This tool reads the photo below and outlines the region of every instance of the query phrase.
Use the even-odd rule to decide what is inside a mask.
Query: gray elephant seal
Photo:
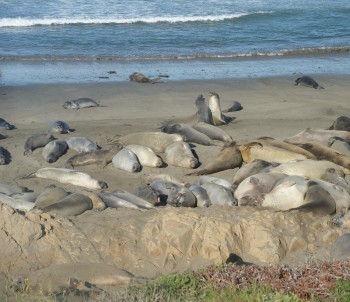
[[[205,183],[201,185],[205,190],[206,190],[212,205],[227,206],[237,206],[237,201],[234,197],[231,190],[228,189],[220,185],[213,183]]]
[[[185,142],[174,142],[165,148],[164,155],[165,160],[168,164],[179,167],[186,168],[195,168],[199,165],[199,161],[198,160],[193,154],[191,148],[189,144]]]
[[[141,83],[148,83],[153,84],[160,80],[160,77],[154,78],[156,79],[151,79],[147,77],[141,73],[137,72],[135,72],[130,75],[129,76],[129,80],[134,82]]]
[[[192,184],[187,188],[195,195],[196,199],[196,206],[202,208],[211,206],[211,202],[209,196],[207,192],[204,188],[199,185],[195,184]]]
[[[30,192],[30,190],[26,187],[19,186],[13,185],[4,184],[0,183],[0,193],[2,193],[8,195],[16,193]]]
[[[52,184],[48,186],[37,196],[35,204],[35,208],[42,209],[43,209],[53,204],[54,204],[68,196],[69,194],[64,188],[60,187],[56,187],[56,185]]]
[[[234,112],[239,111],[243,109],[242,105],[237,101],[233,101],[230,106],[226,109],[221,112],[227,113],[225,112]]]
[[[226,124],[230,121],[230,118],[229,118],[222,114],[220,103],[219,95],[217,93],[213,92],[209,92],[208,95],[209,99],[208,100],[208,104],[210,112],[211,120],[211,124],[212,124],[216,126]]]
[[[68,124],[63,121],[54,121],[50,126],[48,130],[49,133],[56,133],[63,134],[72,132],[73,130],[69,128]]]
[[[43,148],[42,155],[45,160],[50,163],[56,162],[58,159],[60,157],[65,153],[68,147],[67,143],[63,140],[55,140],[50,142]]]
[[[309,76],[304,76],[297,78],[295,81],[295,85],[300,85],[312,88],[319,89],[324,89],[324,87],[320,86],[314,79]]]
[[[103,150],[103,149],[88,151],[90,152],[79,153],[73,156],[68,159],[65,166],[68,168],[73,168],[77,166],[81,166],[95,164],[99,164],[103,167],[107,166],[107,164],[111,163],[113,158],[123,147],[123,146],[119,144],[115,144],[111,148]]]
[[[23,211],[29,211],[34,208],[35,204],[35,203],[27,201],[14,197],[12,197],[2,193],[0,193],[0,203],[6,204],[10,206],[14,209],[20,210]]]
[[[151,148],[140,145],[132,144],[125,147],[126,148],[133,152],[137,157],[139,161],[142,166],[153,167],[161,167],[165,164],[164,163],[161,157],[156,154]]]
[[[339,116],[332,124],[328,129],[331,130],[337,130],[350,131],[350,117],[348,116]]]
[[[276,163],[272,163],[264,160],[256,159],[258,160],[254,160],[251,162],[246,164],[240,168],[238,169],[233,178],[233,184],[237,185],[241,183],[244,179],[248,178],[248,177],[261,172],[266,168],[271,166],[275,166],[279,165]]]
[[[4,148],[0,146],[0,165],[4,165],[8,164],[11,160],[11,156],[9,152]]]
[[[0,119],[0,129],[9,130],[15,129],[15,126],[10,124],[11,123],[8,123],[5,119],[1,118]]]
[[[0,134],[0,139],[4,139],[9,137],[8,136],[1,133]]]
[[[347,258],[350,257],[350,233],[345,233],[336,240],[331,247],[330,253],[330,257],[331,261],[342,260]]]
[[[339,152],[350,158],[350,143],[340,138],[335,137],[331,137],[328,142],[328,146],[334,150]]]
[[[123,148],[117,153],[115,155],[112,159],[112,162],[113,166],[119,169],[129,172],[133,173],[141,171],[142,167],[135,153],[128,149],[127,148]]]
[[[91,140],[85,137],[69,137],[65,139],[65,141],[68,145],[69,149],[72,149],[78,152],[78,153],[87,152],[94,150],[98,150],[99,148],[97,144]]]
[[[79,215],[83,213],[87,210],[91,210],[93,208],[93,204],[90,198],[87,196],[83,194],[77,193],[73,193],[61,200],[56,203],[44,208],[43,211],[46,212],[53,212],[61,216],[67,217],[71,216],[75,216]]]
[[[88,98],[80,98],[70,101],[66,101],[63,105],[62,107],[66,109],[77,109],[75,110],[86,108],[96,107],[100,107],[101,105],[92,99]]]
[[[50,134],[44,133],[40,134],[37,134],[30,137],[25,141],[24,150],[24,155],[27,156],[31,154],[34,150],[41,147],[45,147],[48,143],[56,139],[55,137]]]
[[[165,205],[165,201],[163,200],[162,202],[161,197],[161,193],[155,190],[148,184],[139,184],[134,187],[132,191],[133,194],[145,200],[155,206],[158,206]]]
[[[207,123],[200,122],[193,125],[192,126],[194,129],[206,135],[212,140],[217,140],[222,141],[228,143],[233,143],[233,140],[231,136],[223,130],[221,128],[211,125]]]
[[[97,180],[93,178],[89,175],[85,173],[69,169],[59,168],[52,168],[48,167],[40,169],[34,173],[21,177],[18,179],[38,178],[42,178],[54,180],[66,184],[70,184],[83,187],[94,190],[98,190],[103,189],[108,187],[106,183],[102,181]]]

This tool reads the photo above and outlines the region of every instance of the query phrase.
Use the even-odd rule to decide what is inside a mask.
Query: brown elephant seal
[[[49,133],[57,133],[62,134],[69,133],[73,132],[73,129],[70,129],[70,128],[66,122],[62,121],[54,121],[50,126],[48,130]]]
[[[350,255],[350,233],[345,233],[336,240],[331,247],[330,254],[330,260],[333,261],[342,260],[347,259]]]
[[[63,199],[69,195],[69,194],[65,189],[61,187],[57,187],[56,185],[52,184],[48,186],[37,196],[35,204],[35,208],[42,209],[47,207],[58,202],[58,201]]]
[[[140,145],[135,144],[131,144],[124,147],[135,153],[139,161],[139,162],[142,166],[153,167],[162,167],[164,164],[162,158],[157,155],[151,148]]]
[[[324,87],[320,86],[312,77],[308,76],[304,76],[297,78],[295,81],[295,85],[299,85],[308,87],[318,89],[324,89]]]
[[[148,147],[152,149],[156,152],[164,152],[166,147],[174,142],[179,141],[184,141],[184,137],[178,134],[170,134],[162,132],[137,132],[135,133],[131,133],[124,136],[119,136],[108,140],[108,144],[112,144],[116,143],[124,145],[136,144],[141,145]]]
[[[208,103],[210,114],[211,120],[211,124],[215,125],[216,126],[226,124],[230,121],[230,118],[229,118],[222,114],[219,95],[215,92],[209,92],[208,95]]]
[[[31,154],[34,150],[41,147],[45,147],[48,143],[56,139],[55,137],[50,134],[44,133],[40,134],[37,134],[30,137],[25,141],[24,150],[24,155],[27,156]]]
[[[186,176],[196,176],[215,173],[218,172],[230,169],[233,169],[241,166],[243,161],[241,153],[237,147],[223,147],[220,151],[212,161],[208,163],[205,167],[198,171],[196,171],[186,174]]]
[[[46,161],[50,163],[56,162],[60,156],[61,157],[65,153],[68,147],[67,143],[63,140],[54,140],[45,145],[42,152],[42,156],[45,160]]]
[[[348,116],[339,116],[332,124],[328,129],[331,130],[335,130],[350,131],[350,117]]]
[[[42,209],[45,212],[53,212],[61,216],[67,217],[72,216],[76,216],[81,214],[88,210],[90,210],[93,208],[93,204],[91,199],[87,196],[85,194],[77,193],[72,193],[56,203]]]
[[[167,164],[179,167],[185,168],[189,168],[193,169],[197,167],[199,163],[198,159],[194,156],[190,146],[188,143],[184,142],[174,142],[166,147],[164,151],[164,158]]]
[[[308,188],[305,195],[304,200],[304,204],[296,208],[293,208],[287,211],[295,211],[311,213],[317,216],[325,216],[334,214],[336,211],[336,204],[333,198],[329,192],[324,188],[316,182],[308,181]]]
[[[116,145],[112,145],[109,149],[105,149],[93,150],[88,152],[80,153],[76,154],[68,159],[65,165],[68,168],[73,168],[77,166],[81,166],[94,164],[98,164],[102,166],[103,167],[107,166],[107,164],[111,163],[113,158],[123,147],[123,146],[119,144],[114,144]]]
[[[86,173],[76,171],[71,169],[57,168],[52,168],[49,167],[40,169],[35,172],[25,176],[19,178],[21,179],[36,178],[42,178],[49,179],[57,181],[61,183],[74,185],[83,187],[94,190],[98,190],[103,189],[108,187],[106,183],[102,181],[96,180]]]
[[[73,100],[69,101],[65,101],[62,107],[66,109],[77,109],[75,110],[86,108],[97,107],[101,107],[101,105],[92,99],[90,98],[80,98]]]
[[[91,140],[85,137],[69,137],[65,139],[64,139],[70,149],[72,149],[78,152],[79,153],[87,152],[95,150],[98,150],[99,148],[97,144]]]
[[[126,148],[122,148],[112,159],[112,162],[113,166],[119,169],[129,172],[133,173],[141,171],[142,167],[135,153],[130,150]]]
[[[322,176],[319,178],[325,181],[342,187],[350,194],[350,187],[348,183],[343,176],[338,173],[333,169],[327,169],[324,174],[320,175]]]
[[[208,136],[211,140],[215,140],[222,141],[228,143],[233,143],[233,140],[231,136],[223,130],[221,128],[211,125],[207,123],[200,122],[192,125],[192,128]]]
[[[79,192],[79,193],[85,195],[90,198],[90,199],[92,202],[92,209],[95,211],[103,211],[107,207],[106,205],[101,198],[97,193],[91,191],[84,190]]]
[[[234,197],[231,190],[229,190],[226,188],[220,185],[213,183],[209,183],[209,182],[201,185],[201,187],[205,189],[206,190],[210,200],[211,205],[226,206],[237,206],[238,202],[237,201]]]
[[[350,140],[350,133],[349,131],[337,130],[328,130],[313,128],[307,128],[293,136],[288,138],[283,141],[294,144],[299,144],[308,143],[312,141],[318,142],[324,145],[328,145],[328,142],[331,137],[339,137],[346,141]]]
[[[134,82],[141,83],[148,83],[153,84],[160,80],[160,77],[159,77],[152,79],[151,79],[147,77],[141,73],[137,72],[135,72],[130,75],[129,76],[129,80]]]

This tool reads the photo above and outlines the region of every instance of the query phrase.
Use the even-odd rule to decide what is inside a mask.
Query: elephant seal
[[[215,158],[202,169],[198,171],[196,171],[186,174],[186,176],[196,176],[210,174],[222,171],[229,169],[233,169],[241,166],[243,161],[242,158],[241,153],[238,148],[234,147],[224,147]]]
[[[61,187],[57,187],[56,185],[52,184],[48,186],[37,196],[35,204],[35,208],[39,209],[43,209],[53,204],[54,204],[68,196],[69,194],[65,189]]]
[[[0,146],[0,165],[4,165],[8,164],[11,160],[11,155],[5,148]]]
[[[183,188],[180,188],[174,198],[168,198],[167,200],[167,204],[178,207],[195,207],[197,202],[196,197],[192,192],[192,191],[185,187],[181,187]]]
[[[234,112],[242,110],[243,108],[240,102],[237,101],[233,101],[228,108],[222,111],[223,112],[225,113],[230,112]]]
[[[293,144],[299,144],[308,143],[312,141],[318,142],[324,145],[328,145],[328,142],[331,137],[339,137],[346,141],[350,140],[350,133],[349,131],[337,130],[328,130],[313,128],[307,128],[293,136],[286,139],[283,141]]]
[[[217,93],[213,92],[209,92],[208,95],[208,104],[210,113],[211,123],[211,124],[216,126],[226,124],[229,122],[229,118],[223,115],[221,109],[219,96]]]
[[[128,145],[133,144],[142,145],[148,147],[152,149],[156,152],[164,152],[165,148],[172,143],[178,141],[184,141],[184,137],[178,134],[171,134],[160,132],[138,132],[136,133],[131,133],[121,137],[116,137],[112,139],[107,139],[109,144],[119,143],[117,144]]]
[[[0,139],[4,139],[9,137],[8,136],[1,133],[0,134]]]
[[[332,124],[328,129],[329,130],[335,130],[350,131],[350,117],[348,116],[339,116]]]
[[[169,181],[162,180],[156,179],[158,180],[155,180],[150,183],[150,187],[154,190],[160,193],[160,198],[162,202],[164,201],[168,204],[175,206],[177,206],[180,202],[181,196],[183,202],[185,196],[179,194],[180,190],[185,187],[181,185],[180,184]]]
[[[60,157],[65,153],[68,147],[67,143],[63,140],[54,140],[45,145],[44,149],[43,147],[42,155],[45,160],[50,163],[56,162],[58,159]]]
[[[69,128],[68,124],[63,121],[54,121],[50,126],[48,130],[49,133],[57,133],[62,134],[69,133],[73,132],[73,130]]]
[[[27,201],[14,197],[12,197],[2,193],[0,193],[0,203],[6,204],[10,206],[14,209],[20,210],[23,211],[29,211],[34,208],[35,204],[35,203]]]
[[[203,175],[199,177],[199,184],[202,185],[205,183],[214,183],[220,185],[233,192],[235,191],[236,187],[232,182],[226,179],[211,176],[205,175]]]
[[[76,171],[71,169],[57,168],[52,168],[48,167],[46,168],[42,168],[38,170],[34,173],[21,177],[18,179],[41,178],[49,179],[57,181],[61,183],[74,185],[83,187],[94,190],[98,190],[103,189],[108,187],[106,183],[102,181],[97,180],[93,178],[89,175],[85,173]]]
[[[331,247],[330,254],[330,260],[333,261],[342,260],[347,259],[350,255],[350,233],[345,233],[336,240]]]
[[[129,172],[133,173],[141,171],[142,167],[135,153],[130,150],[126,148],[122,148],[112,159],[112,162],[113,166],[119,169]]]
[[[198,131],[208,136],[211,140],[215,140],[222,141],[228,143],[233,143],[233,141],[232,137],[223,130],[221,128],[211,125],[207,123],[199,122],[200,123],[196,123],[191,127]]]
[[[207,192],[202,186],[196,184],[192,184],[188,186],[188,189],[195,195],[196,199],[196,206],[201,208],[205,207],[209,207],[211,204],[211,202],[209,196]]]
[[[278,165],[277,163],[272,163],[264,160],[256,159],[251,162],[244,165],[236,171],[236,172],[233,178],[233,184],[238,185],[245,179],[252,175],[262,172],[265,168]]]
[[[68,168],[73,168],[77,166],[89,165],[94,164],[99,164],[103,167],[112,162],[113,157],[124,147],[122,145],[116,144],[117,145],[112,145],[111,148],[107,149],[103,149],[93,150],[88,152],[80,153],[76,154],[68,159],[65,165]]]
[[[185,185],[184,184],[184,182],[183,182],[179,179],[178,178],[168,174],[149,174],[151,175],[147,175],[143,176],[143,181],[149,184],[153,181],[156,180],[160,180],[172,182],[177,184],[181,186]]]
[[[135,144],[131,144],[124,147],[136,154],[137,157],[139,161],[142,166],[153,167],[162,167],[164,164],[162,158],[155,154],[155,153],[151,148],[140,145]]]
[[[13,198],[17,198],[16,199],[30,202],[35,203],[36,201],[37,195],[33,192],[23,192],[19,193],[15,193],[9,194],[7,195]]]
[[[123,190],[115,190],[117,191],[113,191],[112,194],[133,204],[137,206],[138,208],[143,209],[153,209],[154,207],[154,205],[143,199],[127,191]]]
[[[287,211],[295,211],[311,213],[317,216],[325,216],[334,214],[336,211],[336,205],[334,200],[330,193],[324,188],[316,182],[309,181],[307,185],[308,187],[304,199],[304,204],[296,208],[293,208]]]
[[[160,80],[160,77],[154,78],[156,79],[151,79],[147,77],[141,73],[137,72],[135,72],[130,75],[129,76],[129,80],[134,82],[143,83],[148,83],[153,84]]]
[[[15,126],[10,124],[11,123],[8,123],[5,119],[1,118],[0,119],[0,129],[9,130],[15,129]]]
[[[31,136],[25,141],[24,150],[24,155],[27,156],[31,154],[34,150],[41,147],[45,147],[48,143],[56,139],[55,137],[50,134],[44,133],[40,134],[38,134]]]
[[[193,154],[189,144],[185,142],[174,142],[166,147],[164,151],[164,156],[166,163],[167,163],[174,166],[185,168],[196,168],[199,164],[198,160]]]
[[[133,189],[131,193],[145,200],[151,204],[155,206],[166,205],[162,202],[161,197],[161,193],[155,190],[148,184],[137,184]]]
[[[237,206],[237,201],[234,197],[231,190],[229,190],[226,188],[220,185],[213,183],[205,183],[200,186],[206,190],[210,200],[211,204],[211,205],[228,206]]]
[[[334,150],[339,152],[340,153],[341,153],[349,158],[350,158],[350,143],[343,140],[343,139],[335,137],[331,137],[328,142],[328,146]]]
[[[336,185],[344,188],[350,195],[350,187],[348,183],[345,179],[345,178],[338,174],[334,169],[330,168],[331,169],[327,169],[324,174],[321,175],[320,179],[325,181]]]
[[[62,107],[66,109],[77,109],[75,110],[86,108],[96,107],[100,107],[101,105],[92,99],[88,98],[80,98],[70,101],[69,100],[64,103]]]
[[[94,192],[86,190],[82,190],[84,191],[80,191],[79,193],[85,195],[91,199],[92,203],[92,209],[95,211],[103,211],[107,207],[106,205],[98,194]]]
[[[295,85],[300,85],[312,88],[319,89],[324,89],[324,87],[320,86],[314,79],[309,76],[304,76],[297,78],[295,81]]]
[[[87,210],[91,210],[93,208],[93,204],[91,199],[87,196],[83,194],[77,193],[72,193],[63,199],[49,206],[42,209],[45,212],[53,212],[59,215],[64,217],[75,216],[79,215],[83,213]]]
[[[72,149],[78,152],[79,153],[87,152],[95,150],[98,150],[99,148],[97,144],[91,140],[85,137],[69,137],[64,139],[70,149]]]
[[[127,208],[132,209],[139,210],[139,207],[136,205],[124,199],[117,196],[110,192],[103,191],[98,194],[99,196],[103,201],[106,205],[107,207],[112,208]]]
[[[2,193],[8,195],[15,193],[19,193],[28,192],[31,191],[26,187],[14,185],[4,184],[0,183],[0,193]]]

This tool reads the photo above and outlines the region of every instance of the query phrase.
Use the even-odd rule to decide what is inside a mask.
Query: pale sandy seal
[[[233,192],[235,191],[236,187],[232,182],[228,180],[223,178],[215,177],[207,175],[203,175],[199,177],[199,184],[202,185],[205,183],[214,183],[222,186]]]
[[[165,148],[172,143],[178,141],[184,141],[184,137],[178,134],[171,134],[160,132],[139,132],[135,133],[131,133],[121,137],[117,137],[108,140],[109,145],[115,143],[126,145],[135,144],[142,145],[148,147],[152,149],[156,152],[164,152]]]
[[[327,130],[315,128],[307,128],[293,136],[286,139],[284,141],[289,143],[296,144],[308,143],[312,141],[315,141],[325,145],[328,145],[328,140],[332,137],[339,137],[345,140],[350,140],[350,133],[349,131],[337,130]]]
[[[216,126],[226,124],[229,122],[229,118],[223,115],[221,109],[219,96],[217,93],[213,92],[209,92],[208,95],[208,105],[209,107],[212,124]]]
[[[24,155],[27,156],[31,154],[34,150],[41,147],[45,147],[48,143],[56,139],[51,134],[43,133],[41,134],[37,134],[30,137],[25,141],[24,150]]]
[[[184,184],[185,183],[178,178],[172,175],[166,174],[151,174],[147,175],[144,175],[142,180],[148,184],[155,180],[160,180],[172,182],[176,183],[179,185],[183,186]]]
[[[174,142],[166,147],[164,151],[164,158],[166,162],[167,163],[174,166],[185,168],[192,168],[192,169],[197,167],[199,163],[197,158],[193,155],[191,148],[189,144],[185,142]]]
[[[129,172],[133,173],[141,171],[142,167],[135,153],[130,150],[126,148],[122,148],[112,159],[112,162],[113,166],[119,169]]]
[[[37,194],[33,192],[23,192],[19,193],[15,193],[9,194],[7,195],[13,198],[17,198],[16,199],[30,202],[35,203],[37,198]]]
[[[237,201],[234,197],[231,190],[229,190],[226,188],[220,185],[213,183],[205,183],[201,185],[205,190],[206,190],[212,205],[229,206],[237,206]]]
[[[262,172],[264,169],[273,165],[279,165],[276,163],[272,163],[264,160],[256,159],[258,160],[253,160],[253,161],[244,165],[236,171],[236,172],[233,178],[233,184],[237,185],[243,181],[245,179],[252,175]]]
[[[350,117],[348,116],[339,116],[332,124],[328,129],[331,130],[337,130],[350,131]]]
[[[314,79],[309,76],[304,76],[297,78],[295,81],[295,85],[300,85],[312,88],[319,89],[324,89],[324,87],[320,86]]]
[[[110,147],[112,148],[106,149],[92,150],[92,151],[81,153],[76,154],[68,159],[66,163],[66,167],[69,168],[73,168],[77,166],[89,165],[94,164],[99,164],[103,167],[112,162],[113,157],[124,147],[121,145],[117,144],[112,146]]]
[[[72,132],[72,129],[70,129],[67,123],[63,121],[54,121],[50,126],[48,130],[49,133],[57,133],[61,134],[68,133]]]
[[[143,199],[134,194],[124,190],[117,190],[112,192],[112,194],[122,199],[126,200],[131,203],[137,206],[138,208],[143,209],[150,209],[154,208],[154,205]]]
[[[61,200],[56,203],[44,208],[43,209],[44,212],[52,212],[65,217],[72,216],[76,216],[81,214],[88,210],[90,210],[93,208],[93,204],[90,198],[87,196],[83,194],[77,193],[73,193]]]
[[[90,98],[80,98],[70,101],[69,100],[64,103],[62,107],[66,109],[77,109],[75,110],[86,108],[96,107],[100,107],[101,105],[92,99]]]
[[[42,209],[58,202],[58,201],[63,199],[69,195],[69,194],[65,189],[61,187],[57,187],[56,185],[52,184],[44,188],[44,189],[37,197],[35,204],[35,208]]]
[[[217,172],[235,168],[241,166],[243,161],[242,158],[241,153],[238,148],[234,147],[223,147],[217,156],[203,168],[201,170],[193,172],[186,174],[186,176],[191,176],[195,175],[196,176],[215,173]]]
[[[341,153],[349,158],[350,158],[350,143],[340,138],[335,137],[331,137],[328,142],[328,146],[334,150],[339,152],[340,153]]]
[[[98,150],[99,148],[97,144],[91,140],[85,137],[67,137],[69,138],[65,138],[65,140],[70,150],[71,148],[79,153],[88,152],[94,150]]]
[[[45,145],[42,152],[42,156],[47,162],[52,163],[57,161],[59,157],[61,157],[66,151],[68,147],[67,143],[63,140],[54,140]]]
[[[177,194],[174,198],[169,198],[167,199],[167,203],[173,206],[180,207],[195,207],[197,203],[196,197],[193,193],[192,191],[185,187],[181,187],[183,188],[180,188]],[[172,199],[172,203],[171,201]]]
[[[156,154],[155,153],[151,148],[140,145],[135,144],[131,144],[126,146],[126,148],[130,150],[134,153],[135,153],[139,161],[142,166],[153,167],[162,167],[164,163],[161,157]]]
[[[15,126],[10,124],[11,123],[8,123],[5,119],[1,118],[0,119],[0,129],[9,130],[15,129]]]
[[[200,123],[196,123],[191,127],[198,131],[206,135],[212,140],[217,140],[229,143],[233,142],[233,140],[231,136],[223,130],[221,128],[211,125],[207,123],[199,122]]]
[[[345,233],[336,240],[331,247],[330,254],[330,260],[333,261],[341,260],[346,259],[350,256],[350,233]]]
[[[83,187],[94,190],[98,190],[102,189],[107,188],[107,184],[105,182],[97,180],[93,178],[89,175],[85,173],[76,171],[71,169],[57,168],[50,168],[49,167],[40,169],[34,173],[21,177],[19,179],[38,178],[42,178],[54,180],[66,184],[70,184]]]
[[[0,193],[0,203],[3,203],[8,205],[15,209],[23,211],[29,211],[34,208],[35,204],[36,203],[26,201],[21,199],[15,198],[17,197],[12,197],[2,193]]]
[[[156,79],[151,79],[147,77],[141,73],[137,72],[135,72],[130,75],[129,76],[129,80],[134,82],[143,83],[148,83],[153,84],[157,82],[160,78],[161,77],[154,78]]]
[[[209,196],[207,192],[204,188],[199,185],[195,184],[191,184],[188,188],[195,196],[196,198],[196,206],[202,208],[204,207],[208,207],[212,204],[211,203]]]

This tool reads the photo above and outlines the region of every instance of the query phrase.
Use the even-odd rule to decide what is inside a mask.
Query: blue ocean
[[[350,74],[350,0],[291,1],[287,0],[191,0],[174,0],[169,2],[158,0],[55,0],[26,0],[19,2],[11,0],[0,0],[0,84],[4,85],[59,82],[120,81],[127,79],[128,74],[137,71],[150,75],[167,74],[170,80],[266,76],[306,73]]]

